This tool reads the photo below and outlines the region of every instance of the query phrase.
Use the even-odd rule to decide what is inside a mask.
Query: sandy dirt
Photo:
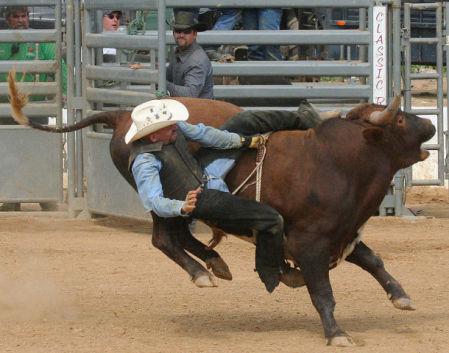
[[[388,269],[402,284],[415,303],[417,311],[405,312],[393,308],[380,286],[365,272],[345,262],[330,273],[337,303],[336,317],[341,326],[353,337],[357,345],[353,348],[326,347],[320,321],[305,288],[292,290],[282,285],[271,295],[267,293],[253,271],[254,249],[248,244],[231,237],[218,246],[218,250],[230,266],[235,279],[231,282],[219,280],[219,287],[208,289],[195,288],[185,273],[160,252],[152,247],[149,240],[150,224],[114,218],[87,220],[73,220],[65,218],[65,213],[20,212],[0,215],[0,352],[127,352],[193,352],[363,352],[449,352],[449,275],[449,206],[448,189],[413,189],[408,194],[408,203],[422,215],[415,220],[394,218],[373,218],[366,227],[364,239],[384,260]],[[199,236],[205,242],[208,238],[207,233]]]

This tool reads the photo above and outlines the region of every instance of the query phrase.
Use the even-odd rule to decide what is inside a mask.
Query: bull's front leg
[[[184,251],[183,246],[185,242],[187,224],[184,219],[172,218],[163,219],[153,214],[153,225],[152,244],[180,266],[190,275],[193,282],[199,287],[216,287],[217,285],[213,276],[200,264],[192,258]]]
[[[337,346],[354,346],[352,338],[343,331],[338,325],[334,317],[335,302],[329,277],[329,264],[330,254],[328,241],[312,235],[301,234],[301,239],[308,239],[307,244],[298,241],[299,237],[288,235],[288,249],[300,266],[309,293],[313,304],[320,316],[324,330],[324,332],[328,345]]]
[[[370,273],[379,283],[384,289],[388,297],[396,308],[403,310],[415,310],[412,302],[410,298],[406,293],[398,281],[389,274],[385,269],[383,262],[380,257],[376,256],[372,250],[362,242],[359,242],[355,247],[353,251],[346,259],[348,261],[355,264]]]

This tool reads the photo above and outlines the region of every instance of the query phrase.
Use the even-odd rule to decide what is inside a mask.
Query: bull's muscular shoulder
[[[195,124],[202,122],[203,123],[210,126],[219,127],[231,117],[242,110],[241,108],[233,104],[222,101],[187,97],[176,97],[174,99],[184,104],[187,108],[189,112],[189,118],[188,122]]]

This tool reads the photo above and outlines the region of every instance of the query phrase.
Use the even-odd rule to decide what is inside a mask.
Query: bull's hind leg
[[[185,240],[184,249],[205,262],[208,269],[211,269],[214,275],[219,278],[227,280],[232,280],[232,275],[227,265],[217,252],[208,248],[207,246],[195,238],[187,228],[184,240]]]
[[[301,233],[302,239],[310,239],[311,242],[299,244],[295,239],[300,239],[297,237],[288,235],[288,248],[291,255],[300,266],[305,282],[313,304],[320,316],[324,330],[324,332],[328,345],[337,346],[353,346],[354,344],[351,337],[344,332],[338,325],[334,317],[334,309],[336,305],[329,277],[329,262],[330,254],[328,241],[324,239],[320,240],[314,235],[308,236]]]
[[[192,258],[184,251],[183,246],[186,234],[185,228],[187,225],[184,220],[175,218],[169,219],[163,219],[153,215],[153,227],[152,244],[180,266],[190,275],[193,282],[199,287],[217,287],[213,276],[205,268]]]
[[[373,251],[362,242],[359,242],[355,247],[353,251],[346,259],[348,261],[357,265],[371,274],[379,283],[384,289],[388,297],[396,308],[404,310],[415,310],[412,302],[410,298],[406,293],[398,281],[394,278],[385,270],[383,262],[380,258],[373,253]]]

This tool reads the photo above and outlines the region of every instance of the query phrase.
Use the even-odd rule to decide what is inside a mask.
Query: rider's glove
[[[255,135],[253,136],[241,136],[240,135],[242,148],[254,148],[256,149],[263,145],[265,142],[265,140],[263,136],[261,135]]]

